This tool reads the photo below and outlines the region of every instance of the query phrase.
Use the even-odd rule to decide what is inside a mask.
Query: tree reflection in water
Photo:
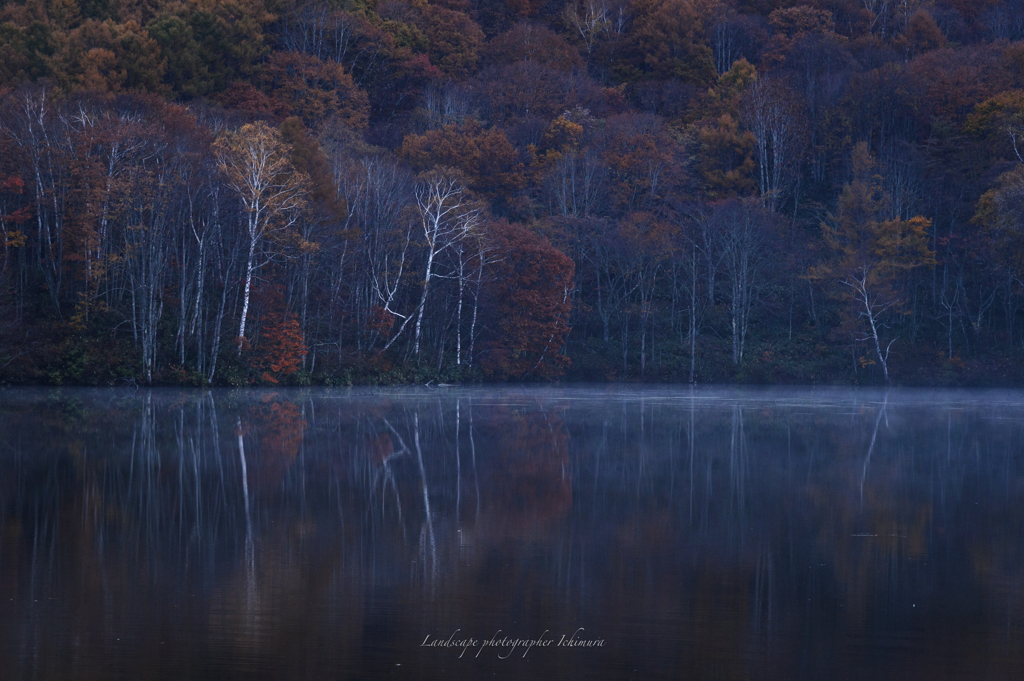
[[[609,388],[330,390],[326,391],[163,391],[13,390],[0,393],[0,657],[15,678],[203,678],[507,676],[620,678],[635,675],[703,678],[1008,678],[1024,672],[1024,562],[1022,552],[1024,394],[1015,393],[676,390]],[[425,636],[516,637],[571,634],[580,627],[606,645],[593,649],[545,648],[500,660],[498,653],[420,647]]]

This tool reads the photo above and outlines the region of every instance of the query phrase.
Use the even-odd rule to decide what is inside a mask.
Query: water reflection
[[[1011,678],[1024,671],[1024,563],[1021,549],[1024,471],[1021,455],[1024,394],[551,388],[238,392],[0,391],[0,658],[15,678],[475,678],[486,676],[554,678]],[[422,647],[423,639],[514,637],[568,637],[583,627],[578,639],[604,641],[600,648],[536,647],[523,656],[498,646],[468,650]]]

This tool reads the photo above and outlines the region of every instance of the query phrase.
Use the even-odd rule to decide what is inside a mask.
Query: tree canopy
[[[574,0],[539,2],[252,0],[13,0],[0,13],[0,382],[110,383],[129,378],[153,382],[220,383],[574,379],[892,383],[1016,383],[1023,380],[1024,229],[1024,22],[1014,20],[1018,0],[881,3],[850,0]]]

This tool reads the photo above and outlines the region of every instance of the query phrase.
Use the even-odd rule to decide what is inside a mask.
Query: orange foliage
[[[788,53],[801,38],[809,34],[815,33],[836,38],[832,11],[815,9],[805,6],[775,9],[769,16],[769,23],[773,30],[772,38],[763,60],[766,66],[784,61]]]
[[[255,360],[261,368],[265,368],[261,375],[261,382],[278,383],[281,377],[292,375],[301,369],[303,360],[307,353],[303,335],[297,318],[292,314],[287,314],[284,319],[273,322],[263,330]]]
[[[285,377],[293,375],[302,368],[303,361],[308,352],[300,324],[296,316],[284,309],[283,297],[279,287],[266,294],[267,308],[258,342],[249,360],[250,366],[259,377],[259,382],[275,384]]]
[[[537,24],[522,22],[488,42],[484,50],[484,58],[489,65],[513,64],[520,61],[531,61],[551,68],[566,71],[583,66],[583,61],[578,51],[563,38],[547,27]]]
[[[266,84],[273,96],[283,102],[290,112],[300,117],[308,125],[315,125],[329,116],[335,115],[352,128],[364,128],[368,122],[369,106],[367,95],[357,88],[352,78],[341,65],[333,62],[324,62],[314,57],[294,52],[274,52],[266,68]]]
[[[296,171],[310,178],[311,198],[331,216],[343,221],[347,214],[347,207],[344,200],[339,198],[328,161],[322,149],[315,139],[311,137],[300,119],[293,116],[284,120],[280,128],[283,141],[291,147],[291,162]]]
[[[478,24],[470,18],[467,14],[433,5],[426,8],[417,24],[429,40],[428,54],[431,63],[440,69],[446,76],[456,79],[463,79],[476,70],[480,49],[484,41],[484,35]]]
[[[920,54],[933,49],[941,48],[946,46],[946,40],[935,20],[926,10],[920,9],[908,20],[908,25],[898,42],[910,55]]]
[[[476,120],[468,120],[460,125],[453,124],[419,135],[409,135],[403,143],[400,153],[416,171],[424,171],[436,166],[452,167],[461,171],[468,186],[483,196],[495,199],[508,196],[525,186],[523,167],[518,154],[502,130],[496,128],[484,129]]]
[[[698,127],[697,135],[699,143],[698,167],[705,192],[711,197],[717,199],[753,195],[757,192],[754,177],[756,166],[753,155],[755,139],[751,132],[740,130],[738,121],[726,112],[716,121],[709,121]]]
[[[57,81],[66,86],[112,92],[133,91],[160,92],[166,90],[162,83],[167,64],[158,45],[136,21],[118,24],[109,19],[102,22],[90,19],[68,32],[64,47],[54,60],[54,70]]]
[[[677,79],[699,85],[709,85],[716,75],[710,50],[705,43],[701,18],[691,3],[686,0],[635,0],[629,5],[633,20],[620,57],[613,68],[622,80],[657,79]]]

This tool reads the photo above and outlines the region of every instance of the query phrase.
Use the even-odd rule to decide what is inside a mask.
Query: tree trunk
[[[241,354],[245,335],[245,330],[250,299],[252,277],[254,266],[254,258],[256,243],[256,239],[251,237],[246,267],[246,276],[243,295],[243,302],[237,343],[238,347],[238,353]]]

